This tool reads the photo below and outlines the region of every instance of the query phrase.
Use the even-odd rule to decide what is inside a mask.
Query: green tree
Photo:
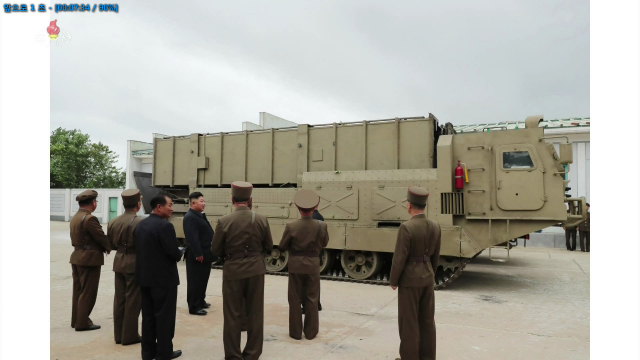
[[[84,134],[78,130],[69,130],[58,128],[50,134],[50,188],[123,188],[125,183],[125,173],[122,169],[115,166],[118,156],[107,146],[101,143],[92,143],[88,134]]]

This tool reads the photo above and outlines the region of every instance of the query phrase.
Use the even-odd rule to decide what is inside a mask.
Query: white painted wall
[[[132,152],[140,150],[146,150],[153,149],[153,144],[133,140],[129,140],[127,143],[127,151],[126,174],[125,187],[128,189],[133,188],[137,188],[135,182],[133,175],[133,171],[152,172],[152,155],[134,156]]]
[[[298,125],[297,123],[284,119],[266,112],[260,112],[258,124],[250,122],[242,122],[242,130],[256,130],[276,128],[295,127]]]
[[[127,141],[127,149],[126,176],[125,185],[126,189],[138,189],[133,175],[134,171],[152,173],[153,167],[153,155],[134,155],[134,151],[143,150],[153,150],[153,144],[132,140]],[[146,216],[142,207],[137,216]],[[153,137],[162,137],[166,135],[153,133]]]
[[[579,197],[584,196],[590,203],[590,175],[589,158],[590,142],[576,142],[572,144],[573,150],[573,163],[569,165],[569,178],[570,182],[569,184],[571,197]],[[558,144],[554,144],[558,152]]]
[[[75,199],[78,194],[87,189],[50,189],[50,219],[54,221],[69,221],[72,216],[77,212],[79,208],[78,203]],[[93,215],[97,217],[101,223],[109,223],[109,206],[110,198],[117,198],[117,216],[124,212],[121,195],[123,189],[94,189],[98,194],[98,206]]]
[[[251,122],[243,122],[242,125],[242,130],[245,131],[254,130],[258,130],[263,129],[262,126],[259,125]]]
[[[570,193],[572,197],[579,197],[583,196],[590,202],[590,136],[588,128],[580,133],[574,131],[561,133],[557,132],[549,132],[545,131],[545,136],[555,136],[559,134],[562,136],[567,136],[568,140],[572,142],[573,154],[573,163],[569,165],[569,178],[570,182],[568,186],[571,187]],[[565,142],[565,138],[546,140],[553,143],[557,153],[559,153],[559,144]]]
[[[51,220],[65,221],[69,221],[70,203],[69,201],[71,189],[50,189],[50,216]]]
[[[288,127],[292,127],[297,126],[297,123],[284,119],[266,112],[259,112],[259,124],[262,128],[266,129],[275,128]]]
[[[561,135],[566,135],[572,144],[573,152],[573,163],[569,165],[569,186],[571,189],[568,193],[573,197],[579,197],[584,196],[587,202],[590,202],[590,135],[588,131],[576,132],[574,128],[572,132],[566,131]],[[561,227],[551,227],[543,230],[543,233],[565,233]],[[553,143],[556,150],[559,154],[559,144],[564,143],[565,138],[548,140]],[[545,130],[545,135],[553,136],[554,133],[548,134]]]

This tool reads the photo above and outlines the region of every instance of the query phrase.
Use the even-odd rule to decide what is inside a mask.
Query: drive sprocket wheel
[[[470,260],[465,258],[439,257],[438,267],[435,276],[435,290],[443,289],[454,281],[462,272],[466,265]]]

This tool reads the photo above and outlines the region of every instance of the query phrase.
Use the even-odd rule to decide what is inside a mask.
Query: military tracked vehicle
[[[311,189],[320,195],[319,211],[328,223],[330,242],[322,254],[321,269],[324,278],[386,284],[399,224],[409,219],[406,207],[407,186],[418,185],[430,191],[425,214],[442,226],[441,258],[436,273],[436,288],[444,287],[456,279],[470,260],[486,249],[541,229],[558,224],[569,226],[583,221],[586,213],[584,198],[571,198],[566,195],[565,165],[572,162],[572,148],[567,138],[558,153],[538,126],[543,116],[527,117],[524,128],[513,130],[493,128],[474,133],[456,134],[451,123],[441,127],[434,115],[427,116],[317,125],[240,132],[195,134],[154,139],[152,187],[163,189],[174,198],[174,214],[171,220],[179,237],[183,238],[182,216],[188,209],[188,193],[195,191],[203,192],[206,203],[205,212],[215,229],[216,219],[232,212],[230,185],[235,180],[247,181],[253,184],[253,210],[268,217],[275,246],[279,242],[286,223],[300,217],[292,199],[297,189]],[[265,258],[267,269],[272,273],[285,274],[289,255],[276,247]],[[458,161],[465,170],[461,180]]]

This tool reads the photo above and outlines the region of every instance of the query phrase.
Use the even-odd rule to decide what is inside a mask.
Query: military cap
[[[141,198],[141,194],[139,189],[127,189],[127,190],[122,191],[121,196],[123,200],[123,205],[126,206],[133,206],[137,205]]]
[[[236,181],[231,184],[232,190],[232,197],[238,199],[248,199],[251,197],[253,186],[251,183],[247,182],[240,181]]]
[[[294,196],[294,202],[297,207],[302,210],[310,210],[317,206],[320,202],[320,198],[314,191],[308,190],[298,190]]]
[[[98,193],[94,190],[85,190],[76,196],[76,201],[80,202],[82,201],[96,199],[98,195]]]
[[[429,194],[426,189],[416,186],[411,186],[408,188],[407,199],[410,203],[413,203],[419,205],[426,205],[428,196]]]

